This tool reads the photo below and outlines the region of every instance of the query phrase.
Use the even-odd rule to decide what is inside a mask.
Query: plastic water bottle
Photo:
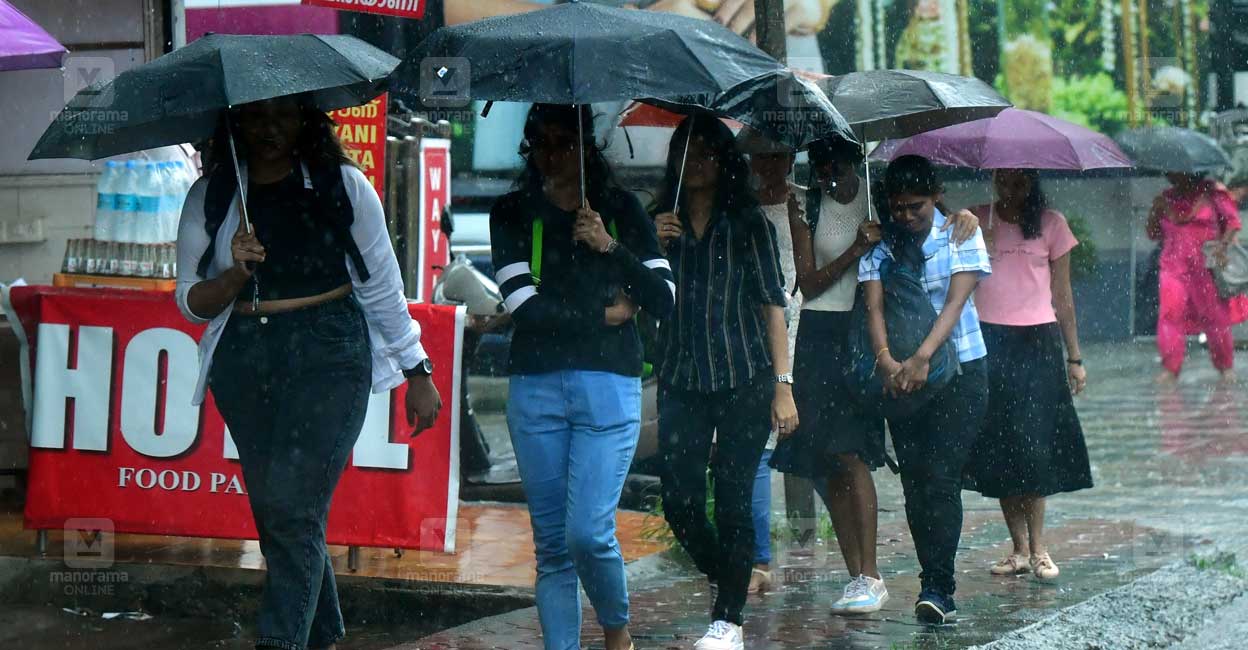
[[[115,161],[108,161],[102,174],[97,184],[97,202],[94,225],[94,239],[101,241],[111,241],[116,237],[117,220],[116,208],[117,198],[116,193],[117,183],[120,177],[120,165]]]
[[[139,201],[138,188],[141,170],[139,164],[135,161],[131,160],[126,162],[121,171],[116,188],[115,214],[116,218],[116,234],[113,241],[124,242],[135,242],[136,230],[136,222],[139,212]]]
[[[158,167],[156,163],[147,162],[143,164],[140,170],[136,191],[138,207],[135,223],[135,236],[132,242],[139,243],[156,243],[160,238],[160,224],[161,202],[164,191],[162,185]]]

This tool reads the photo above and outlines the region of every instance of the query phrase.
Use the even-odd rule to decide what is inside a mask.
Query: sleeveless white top
[[[815,264],[817,268],[822,268],[834,261],[850,248],[855,240],[859,226],[869,217],[868,205],[865,188],[866,183],[860,179],[860,190],[849,204],[841,204],[826,193],[822,195],[819,220],[814,237]],[[831,286],[818,296],[805,297],[802,310],[840,312],[851,311],[854,305],[855,291],[858,283],[855,264],[851,267]]]

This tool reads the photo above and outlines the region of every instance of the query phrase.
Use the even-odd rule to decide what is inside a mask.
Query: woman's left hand
[[[1087,372],[1083,365],[1077,364],[1068,364],[1068,381],[1073,395],[1079,395],[1086,389],[1087,381]]]
[[[609,246],[614,240],[607,231],[599,214],[590,207],[586,206],[577,210],[577,218],[574,228],[574,240],[581,242],[591,249],[601,253],[606,253]]]
[[[980,224],[978,217],[970,211],[966,209],[960,210],[949,219],[942,228],[942,231],[954,230],[952,236],[956,244],[960,245],[970,240],[975,236]]]
[[[916,392],[923,388],[926,383],[930,369],[930,361],[916,354],[902,363],[900,374],[896,380],[901,392],[907,394]]]
[[[1226,241],[1221,240],[1213,247],[1213,260],[1217,269],[1225,269],[1229,263],[1228,255],[1229,245]]]
[[[797,429],[800,423],[797,410],[790,385],[778,383],[771,407],[772,430],[778,432],[779,438],[784,439],[792,435]]]

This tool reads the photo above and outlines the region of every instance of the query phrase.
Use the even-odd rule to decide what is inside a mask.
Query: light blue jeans
[[[771,468],[769,464],[773,450],[765,449],[757,469],[753,491],[752,510],[752,516],[754,524],[755,540],[754,565],[767,565],[771,563],[770,531],[771,527]]]
[[[641,379],[609,373],[573,370],[535,375],[512,375],[508,405],[508,423],[532,523],[537,563],[536,598],[546,650],[579,650],[582,619],[580,593],[582,584],[603,629],[619,629],[629,623],[629,604],[623,559],[615,533],[616,510],[640,433]]]

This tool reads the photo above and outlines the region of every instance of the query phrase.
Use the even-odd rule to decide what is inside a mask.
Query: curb
[[[1218,612],[1248,592],[1248,582],[1234,563],[1234,554],[1219,554],[1171,564],[1123,586],[1095,596],[1028,626],[1009,633],[998,640],[968,650],[1151,650],[1168,649],[1190,637],[1195,637]],[[1201,568],[1198,564],[1222,565]]]

